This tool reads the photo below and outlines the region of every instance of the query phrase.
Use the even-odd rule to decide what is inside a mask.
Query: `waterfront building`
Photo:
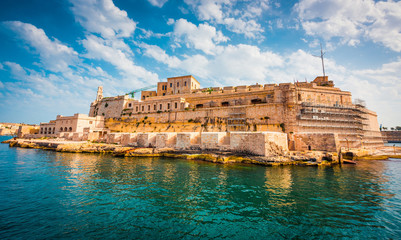
[[[114,132],[239,132],[264,132],[269,131],[286,133],[288,137],[288,146],[290,150],[319,150],[336,151],[339,147],[356,148],[371,148],[384,145],[379,129],[376,113],[367,109],[363,101],[352,100],[351,93],[335,87],[334,82],[329,80],[327,76],[318,77],[311,82],[301,82],[274,84],[258,84],[247,86],[235,86],[200,88],[200,84],[192,75],[168,78],[166,82],[160,82],[157,86],[157,91],[143,91],[140,100],[133,99],[126,95],[111,97],[103,97],[103,88],[99,87],[96,100],[90,105],[89,117],[101,116],[105,118],[105,127]]]

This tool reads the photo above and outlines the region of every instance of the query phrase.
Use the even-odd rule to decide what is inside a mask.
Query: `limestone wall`
[[[295,145],[295,150],[299,151],[306,150],[314,150],[325,151],[336,152],[338,151],[340,146],[338,138],[338,135],[333,133],[297,133],[293,135],[293,137]]]
[[[200,133],[196,132],[187,132],[185,133],[177,133],[176,149],[183,150],[191,149],[191,147],[200,147]]]
[[[256,155],[268,156],[272,154],[288,150],[287,138],[286,134],[282,133],[270,132],[235,132],[230,132],[230,149],[238,152],[255,154]]]
[[[397,130],[399,131],[382,131],[381,133],[383,137],[383,139],[387,142],[401,142],[401,131]]]

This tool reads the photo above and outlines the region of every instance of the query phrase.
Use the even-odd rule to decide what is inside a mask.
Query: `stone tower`
[[[103,97],[103,87],[101,86],[99,86],[97,91],[97,95],[96,100],[97,102],[101,100]]]

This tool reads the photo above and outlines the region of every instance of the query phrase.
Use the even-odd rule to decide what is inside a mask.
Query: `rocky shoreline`
[[[331,165],[338,164],[338,155],[335,153],[330,153],[317,151],[299,152],[289,152],[282,155],[273,155],[264,157],[247,155],[238,153],[207,150],[177,150],[170,148],[163,148],[159,149],[153,148],[140,148],[123,146],[116,144],[96,143],[85,141],[69,141],[50,139],[10,139],[1,143],[7,143],[11,147],[31,148],[49,150],[60,152],[81,153],[88,153],[111,154],[118,157],[158,157],[177,158],[191,160],[198,160],[224,164],[231,163],[243,163],[270,166],[295,165],[310,166]]]

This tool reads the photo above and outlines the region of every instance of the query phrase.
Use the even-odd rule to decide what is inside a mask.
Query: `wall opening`
[[[262,103],[262,100],[258,98],[259,99],[252,99],[251,102],[253,104],[258,104]]]

